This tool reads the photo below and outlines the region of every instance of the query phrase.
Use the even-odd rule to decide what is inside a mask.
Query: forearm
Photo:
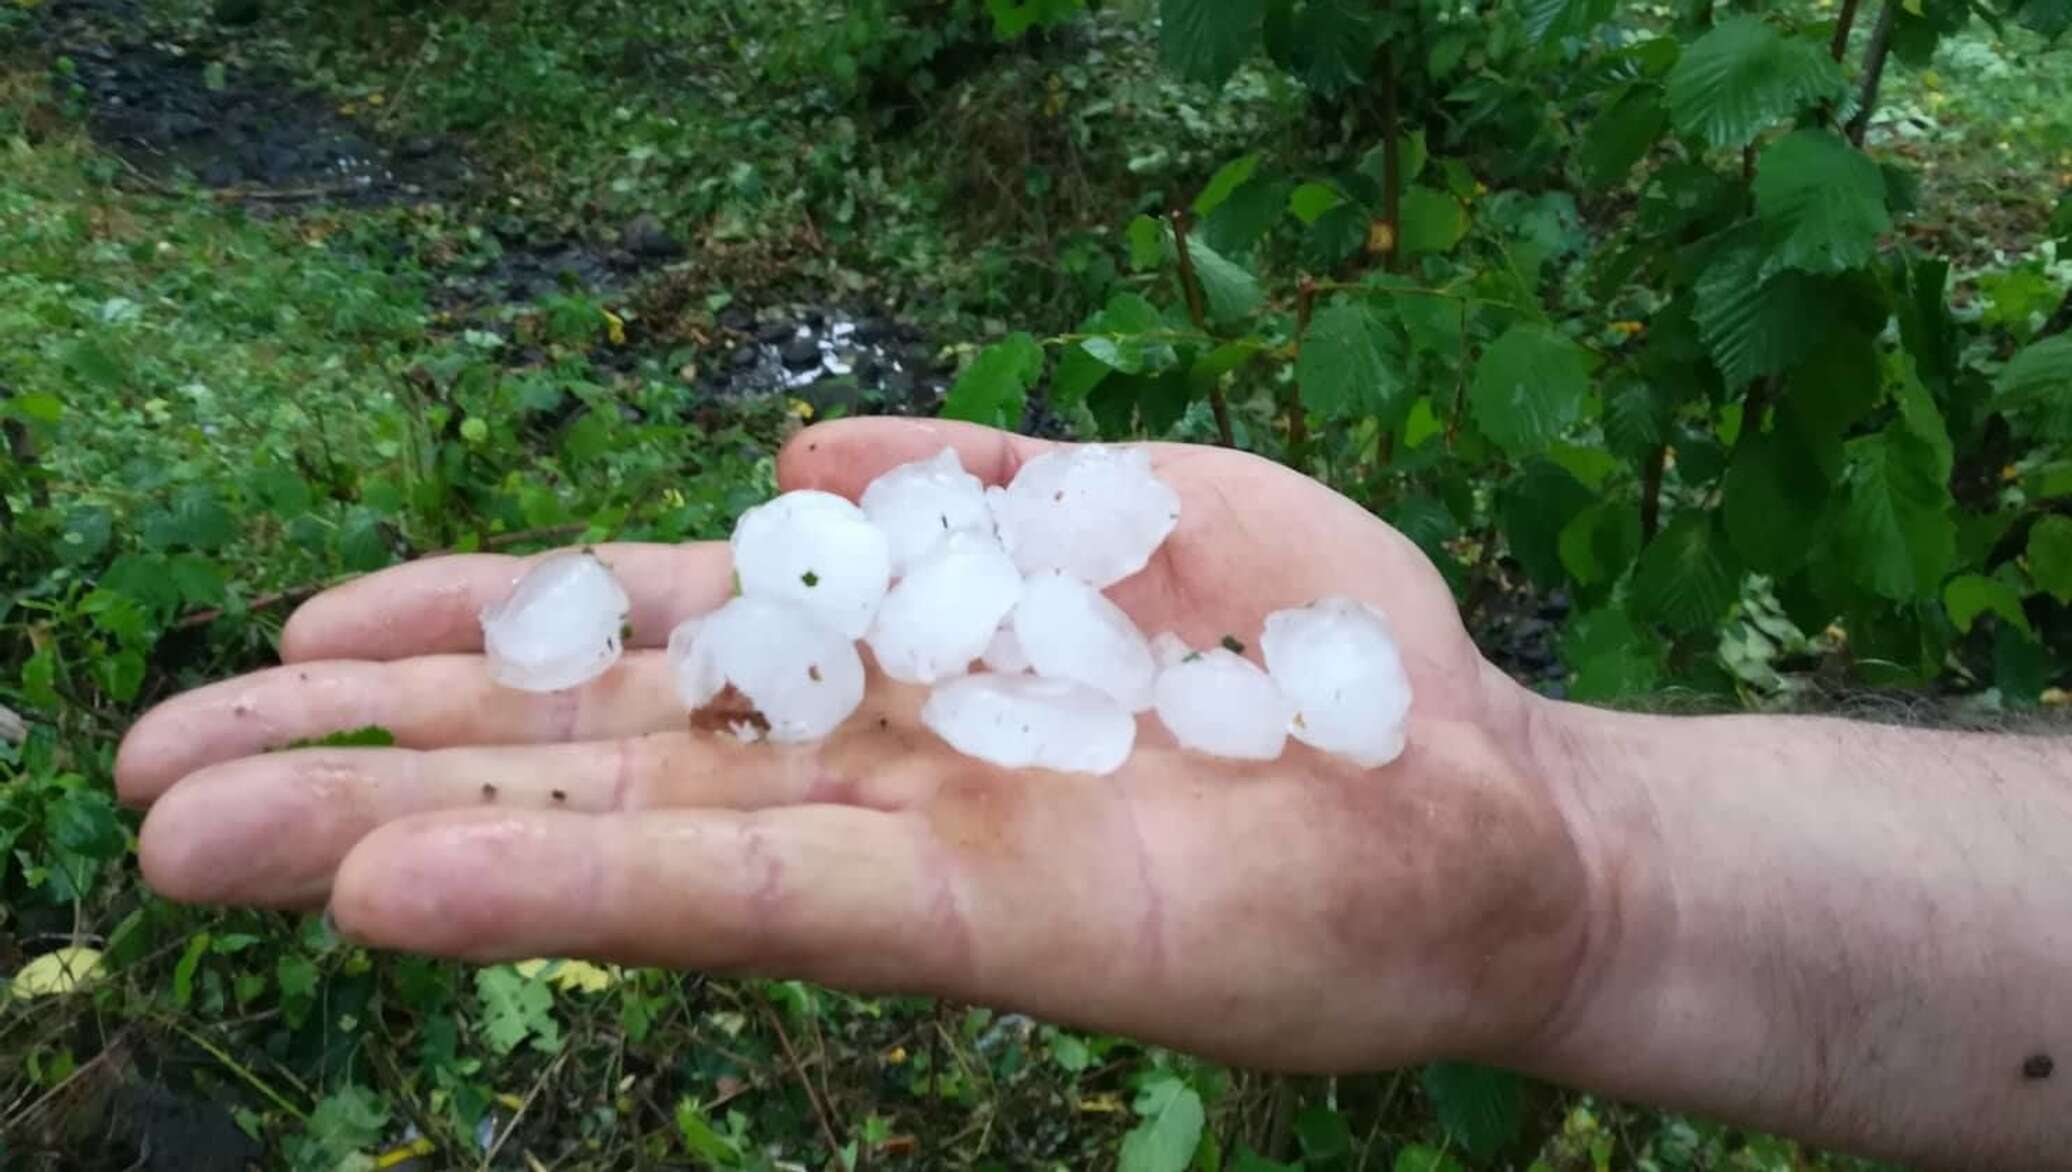
[[[1563,705],[1543,710],[1533,742],[1593,873],[1591,940],[1573,988],[1528,1063],[1547,1077],[1927,1166],[2066,1167],[2072,1159],[2072,739],[1915,731],[1808,718],[1677,719],[1616,714]]]

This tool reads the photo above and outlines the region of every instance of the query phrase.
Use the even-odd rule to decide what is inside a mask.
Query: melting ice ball
[[[885,598],[867,640],[880,667],[889,677],[906,683],[929,684],[967,672],[972,662],[981,657],[1023,592],[1023,580],[995,538],[956,529],[910,569]]]
[[[1179,640],[1167,633],[1154,642],[1165,666],[1157,678],[1154,691],[1157,713],[1183,748],[1218,757],[1246,760],[1274,760],[1282,754],[1295,707],[1265,670],[1222,646],[1198,653],[1184,653],[1167,663]]]
[[[1100,775],[1112,773],[1126,761],[1134,745],[1136,720],[1107,694],[1070,681],[981,673],[957,678],[934,688],[921,713],[922,722],[960,753],[1009,769],[1033,768]]]
[[[530,692],[553,692],[575,687],[606,673],[619,659],[622,651],[622,631],[630,609],[628,596],[605,564],[589,551],[564,551],[541,559],[525,574],[505,600],[484,608],[479,615],[492,679],[502,686]]]
[[[827,626],[852,640],[864,637],[889,586],[892,561],[887,537],[857,506],[834,494],[807,490],[787,493],[743,513],[731,537],[732,556],[744,595],[787,600],[805,608]]]
[[[991,536],[994,526],[981,481],[965,471],[954,449],[946,448],[935,457],[896,467],[872,481],[861,496],[860,506],[869,519],[885,532],[890,542],[894,577],[903,576],[951,533],[964,531]]]
[[[833,732],[860,706],[865,690],[865,673],[854,642],[821,623],[805,608],[785,600],[745,595],[734,598],[710,616],[685,622],[673,632],[666,652],[679,697],[693,713],[705,707],[730,686],[752,705],[755,714],[744,721],[776,743],[799,743],[820,740]]]
[[[1177,524],[1181,506],[1177,493],[1153,474],[1149,456],[1142,449],[1088,445],[1056,450],[1027,462],[1006,489],[994,488],[987,493],[1001,540],[1025,574],[1059,570],[1102,589],[1141,570]]]
[[[1014,633],[1037,676],[1078,682],[1109,694],[1133,713],[1150,709],[1156,666],[1148,643],[1127,614],[1093,587],[1058,572],[1031,575],[1013,615]]]
[[[1266,618],[1260,645],[1272,679],[1293,702],[1297,711],[1289,729],[1296,739],[1369,768],[1384,766],[1400,755],[1405,746],[1405,726],[1413,695],[1389,620],[1373,607],[1345,596],[1327,596],[1305,607],[1277,611]]]

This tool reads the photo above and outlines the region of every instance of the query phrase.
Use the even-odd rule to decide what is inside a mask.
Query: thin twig
[[[1191,320],[1197,329],[1205,335],[1210,335],[1202,290],[1198,280],[1188,240],[1188,225],[1185,211],[1176,207],[1170,214],[1175,241],[1180,280]],[[1228,405],[1219,381],[1209,385],[1208,396],[1217,427],[1219,441],[1223,447],[1236,447]]]
[[[842,1147],[823,1102],[811,1079],[804,1069],[779,1015],[766,999],[758,992],[757,1001],[776,1034],[795,1080],[807,1096],[832,1158],[838,1158]]]
[[[1877,100],[1882,76],[1888,56],[1892,31],[1895,23],[1898,4],[1889,0],[1882,7],[1867,48],[1858,108],[1848,125],[1848,137],[1854,145],[1861,147]]]
[[[535,1081],[517,1110],[485,1153],[479,1166],[479,1172],[487,1172],[495,1157],[514,1132],[541,1091],[567,1060],[574,1047],[570,1044],[564,1043],[563,1049]]]
[[[1837,18],[1837,24],[1830,48],[1832,59],[1839,63],[1843,60],[1861,0],[1842,0],[1842,6]]]
[[[1290,383],[1290,389],[1285,409],[1290,464],[1299,464],[1309,439],[1306,410],[1302,401],[1299,373]],[[1305,274],[1298,287],[1294,344],[1294,355],[1299,365],[1300,353],[1311,322],[1317,290],[1317,283]]]

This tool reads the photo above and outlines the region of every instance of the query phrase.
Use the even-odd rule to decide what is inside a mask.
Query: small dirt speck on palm
[[[801,580],[804,585],[809,588],[817,587],[820,579],[818,575],[814,571],[808,570],[801,576]]]
[[[497,797],[498,791],[496,785],[489,783],[484,783],[481,788],[482,795],[484,799],[493,801]]]
[[[1226,634],[1221,641],[1221,646],[1232,653],[1238,655],[1243,655],[1246,650],[1246,644],[1231,635]]]
[[[566,791],[559,789],[551,790],[551,797],[554,802],[558,803],[565,802],[567,798]]]
[[[2039,1053],[2026,1058],[2021,1071],[2025,1078],[2032,1081],[2041,1081],[2051,1077],[2055,1069],[2054,1059],[2048,1054]]]

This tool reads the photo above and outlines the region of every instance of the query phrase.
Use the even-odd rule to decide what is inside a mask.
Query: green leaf
[[[1840,272],[1866,265],[1874,255],[1880,235],[1892,226],[1885,205],[1885,184],[1877,165],[1840,135],[1829,131],[1809,129],[1789,133],[1766,146],[1760,155],[1753,189],[1765,244],[1772,251],[1766,268],[1791,268],[1814,272]]]
[[[1675,403],[1669,392],[1648,381],[1630,380],[1619,384],[1604,400],[1603,427],[1607,445],[1618,456],[1634,462],[1642,461],[1656,448],[1668,442],[1674,414]]]
[[[1228,1172],[1303,1172],[1299,1165],[1279,1162],[1265,1158],[1247,1146],[1241,1145],[1233,1161],[1228,1167]]]
[[[68,790],[45,809],[45,831],[55,845],[65,851],[85,858],[104,860],[117,858],[124,853],[127,843],[111,795],[96,789],[77,788]]]
[[[1728,235],[1696,278],[1694,318],[1706,347],[1729,389],[1737,389],[1763,375],[1782,372],[1808,354],[1832,325],[1832,311],[1812,279],[1791,269],[1765,277],[1766,257],[1755,224],[1748,224]]]
[[[1189,1166],[1201,1136],[1206,1115],[1199,1094],[1182,1080],[1169,1074],[1158,1074],[1145,1084],[1139,1093],[1133,1107],[1141,1122],[1124,1137],[1117,1172],[1181,1172]]]
[[[1669,115],[1663,103],[1661,89],[1654,85],[1634,86],[1592,123],[1577,154],[1577,161],[1587,182],[1595,188],[1607,188],[1621,181],[1659,138],[1668,125]]]
[[[1558,553],[1561,566],[1579,587],[1604,586],[1616,581],[1632,563],[1641,549],[1641,528],[1637,507],[1628,500],[1599,502],[1577,513],[1559,530]]]
[[[481,1002],[481,1028],[492,1049],[499,1054],[509,1054],[530,1037],[536,1049],[552,1052],[560,1046],[560,1027],[552,1012],[553,1002],[552,993],[543,977],[525,977],[509,964],[479,969],[475,976],[475,987]]]
[[[2002,371],[1996,383],[1996,407],[2001,410],[2037,411],[2046,420],[2061,424],[2050,428],[2051,439],[2072,437],[2072,334],[2059,334],[2031,345],[2015,354]]]
[[[1494,342],[1478,361],[1468,395],[1474,419],[1483,434],[1515,457],[1540,450],[1581,419],[1590,387],[1591,354],[1574,342],[1541,326],[1515,324]]]
[[[1740,15],[1724,20],[1688,47],[1667,78],[1667,100],[1672,121],[1680,134],[1701,139],[1715,147],[1738,148],[1747,144],[1763,129],[1817,103],[1842,99],[1847,93],[1846,80],[1823,46],[1807,38],[1787,37],[1756,16]]]
[[[1707,512],[1684,512],[1669,524],[1642,553],[1633,576],[1631,605],[1637,618],[1662,624],[1682,634],[1714,627],[1739,598],[1742,570],[1731,546]]]
[[[1218,253],[1198,237],[1190,235],[1187,245],[1205,299],[1208,316],[1213,322],[1228,322],[1248,316],[1261,305],[1265,297],[1256,276]]]
[[[1615,6],[1612,0],[1520,0],[1520,15],[1527,34],[1535,42],[1579,36],[1589,33],[1610,16]]]
[[[1403,376],[1404,360],[1397,337],[1366,302],[1345,302],[1332,305],[1315,315],[1304,338],[1296,370],[1303,406],[1330,419],[1345,420],[1376,417],[1392,428],[1409,407],[1410,388]]]
[[[2049,515],[2037,522],[2031,529],[2027,549],[2028,569],[2037,586],[2061,603],[2072,603],[2072,519],[2059,515]]]
[[[91,339],[79,338],[69,344],[64,350],[60,360],[65,369],[91,388],[106,391],[119,391],[129,381],[129,372],[125,364]]]
[[[1319,94],[1332,95],[1360,87],[1368,82],[1372,60],[1385,29],[1369,0],[1275,0],[1268,8],[1262,32],[1267,50],[1274,60]]]
[[[969,421],[999,428],[1019,429],[1026,406],[1026,392],[1043,373],[1044,351],[1031,334],[1019,332],[984,349],[956,380],[947,396],[941,413],[944,418]]]
[[[377,725],[368,725],[356,729],[339,731],[314,738],[303,738],[292,741],[285,747],[289,750],[311,748],[378,748],[393,747],[396,743],[395,735],[387,728]]]
[[[1522,1131],[1524,1106],[1524,1081],[1512,1072],[1465,1063],[1436,1063],[1424,1069],[1423,1086],[1437,1109],[1439,1121],[1453,1139],[1471,1155],[1486,1161],[1513,1142]]]
[[[1392,1165],[1392,1172],[1467,1172],[1462,1164],[1444,1150],[1421,1144],[1405,1146],[1398,1154]]]
[[[1447,252],[1456,246],[1469,230],[1467,207],[1451,195],[1421,187],[1412,187],[1401,194],[1399,247],[1407,255]]]
[[[1224,204],[1237,189],[1251,179],[1261,161],[1258,153],[1251,153],[1234,160],[1219,169],[1195,200],[1191,208],[1198,217],[1207,217]]]
[[[299,1026],[314,1000],[319,978],[319,971],[315,963],[298,953],[284,952],[279,957],[276,967],[276,978],[281,997],[283,1012],[291,1026]]]
[[[1332,186],[1317,182],[1308,182],[1297,187],[1290,193],[1288,206],[1291,213],[1305,225],[1313,225],[1321,216],[1346,202],[1345,198]]]
[[[1790,371],[1778,414],[1796,422],[1808,436],[1827,439],[1838,438],[1879,403],[1884,394],[1883,367],[1875,337],[1847,327],[1828,330],[1814,345],[1803,361]]]
[[[1967,574],[1952,578],[1943,588],[1943,603],[1952,624],[1960,633],[1969,634],[1980,614],[1992,613],[2026,633],[2034,635],[2021,603],[2020,591],[2006,582],[1976,574]]]
[[[704,1109],[693,1099],[685,1097],[677,1105],[675,1119],[687,1153],[696,1159],[723,1168],[740,1167],[745,1154],[737,1142],[722,1133],[713,1125]]]
[[[1790,573],[1804,563],[1817,537],[1831,487],[1818,459],[1795,428],[1781,424],[1771,431],[1742,436],[1734,451],[1724,482],[1723,525],[1736,551],[1753,570],[1781,575]]]
[[[1349,1158],[1354,1145],[1349,1123],[1341,1112],[1321,1103],[1314,1102],[1297,1113],[1294,1127],[1304,1160],[1311,1166],[1327,1168],[1340,1166],[1335,1162]]]
[[[1903,602],[1933,595],[1955,558],[1956,527],[1950,515],[1951,498],[1935,445],[1898,420],[1878,434],[1850,442],[1846,495],[1838,520],[1835,551],[1857,584],[1881,597]]]
[[[1290,183],[1284,180],[1255,178],[1239,187],[1234,193],[1202,221],[1203,238],[1215,249],[1227,256],[1235,257],[1249,254],[1285,213]]]
[[[1264,0],[1160,0],[1160,36],[1161,58],[1167,68],[1187,80],[1221,86],[1253,50],[1264,7]]]
[[[192,937],[175,966],[172,979],[171,995],[175,1005],[184,1008],[191,1004],[193,979],[200,961],[207,952],[211,943],[211,935],[205,932]]]
[[[389,1108],[375,1092],[357,1085],[349,1085],[319,1101],[308,1119],[302,1160],[296,1161],[300,1167],[342,1168],[348,1158],[377,1144],[386,1130],[390,1116]]]
[[[1507,548],[1535,585],[1544,590],[1559,589],[1568,580],[1559,544],[1565,528],[1597,498],[1567,470],[1547,459],[1528,459],[1520,473],[1499,490],[1497,501],[1498,520]]]
[[[2052,42],[2072,29],[2072,0],[2021,0],[2013,10],[2018,22]]]
[[[1142,272],[1158,268],[1172,255],[1170,233],[1165,223],[1147,215],[1139,215],[1132,220],[1127,231],[1130,251],[1130,261],[1133,271]]]

